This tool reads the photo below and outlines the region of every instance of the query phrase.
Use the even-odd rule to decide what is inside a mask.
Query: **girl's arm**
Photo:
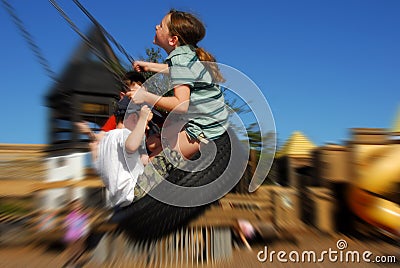
[[[138,72],[152,72],[168,74],[169,70],[168,68],[168,64],[157,63],[142,61],[135,61],[133,64],[133,69],[137,71]]]
[[[142,89],[134,90],[126,93],[127,96],[130,97],[133,102],[139,104],[146,102],[151,106],[155,106],[164,109],[168,111],[172,111],[178,113],[185,113],[188,111],[190,96],[190,90],[189,86],[185,85],[181,85],[174,87],[174,96],[162,97],[152,93],[146,91]]]

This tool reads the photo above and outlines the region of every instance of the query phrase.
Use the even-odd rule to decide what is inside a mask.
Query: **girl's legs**
[[[144,170],[143,174],[139,177],[137,183],[139,187],[135,188],[135,196],[140,198],[165,179],[173,166],[179,166],[183,157],[185,159],[189,159],[200,150],[200,143],[189,138],[185,131],[182,130],[182,124],[173,126],[169,124],[168,127],[164,127],[161,136],[154,136],[148,140],[146,140],[146,145],[151,152],[149,159],[153,165],[147,165]]]
[[[178,151],[185,159],[190,159],[193,155],[199,151],[200,147],[200,142],[197,140],[191,139],[184,130],[183,130],[178,133],[177,140],[171,140],[175,143],[170,144],[171,149],[174,150]]]
[[[159,146],[153,150],[150,156],[150,161],[163,150],[162,146],[169,146],[170,149],[177,151],[186,159],[190,159],[193,155],[199,151],[200,147],[200,142],[197,140],[191,139],[183,129],[182,131],[182,123],[175,123],[177,124],[172,124],[165,127],[162,133],[162,139],[161,146]]]

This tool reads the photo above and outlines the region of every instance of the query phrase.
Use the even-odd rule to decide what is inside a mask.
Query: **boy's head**
[[[146,79],[145,78],[141,73],[134,71],[128,71],[122,78],[123,84],[121,88],[121,92],[124,93],[130,91],[130,87],[135,85],[136,84],[140,86],[144,83]]]
[[[118,126],[119,123],[123,123],[124,119],[126,115],[130,115],[135,116],[135,120],[134,121],[135,123],[138,117],[138,111],[139,113],[141,107],[133,102],[131,104],[129,98],[125,96],[120,100],[116,103],[114,114],[116,118],[116,122]]]

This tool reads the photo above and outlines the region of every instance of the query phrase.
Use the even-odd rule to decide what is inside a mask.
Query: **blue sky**
[[[349,138],[349,127],[377,127],[390,128],[400,103],[400,0],[337,0],[333,1],[309,0],[282,0],[278,1],[260,0],[238,1],[136,1],[84,1],[80,1],[124,47],[134,57],[143,56],[145,49],[151,47],[156,25],[171,7],[193,12],[201,18],[207,27],[207,35],[200,44],[215,55],[219,62],[234,67],[248,76],[262,91],[272,110],[277,130],[279,142],[285,141],[293,131],[300,130],[319,146],[327,142],[340,143]],[[2,39],[0,46],[1,89],[0,105],[3,116],[3,125],[0,135],[0,143],[46,143],[47,109],[44,105],[44,97],[52,83],[33,54],[6,12],[0,8],[0,20]],[[60,73],[71,55],[81,41],[78,37],[47,0],[27,1],[10,1],[56,73]],[[59,1],[61,5],[81,29],[87,30],[90,22],[71,1]]]

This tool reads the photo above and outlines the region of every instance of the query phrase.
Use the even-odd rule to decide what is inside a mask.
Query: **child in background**
[[[75,267],[75,265],[84,252],[86,248],[85,242],[87,237],[89,233],[89,215],[84,210],[82,202],[80,200],[76,199],[69,204],[71,210],[65,219],[64,225],[65,229],[64,241],[66,244],[66,248],[63,254],[68,260],[64,267]]]

